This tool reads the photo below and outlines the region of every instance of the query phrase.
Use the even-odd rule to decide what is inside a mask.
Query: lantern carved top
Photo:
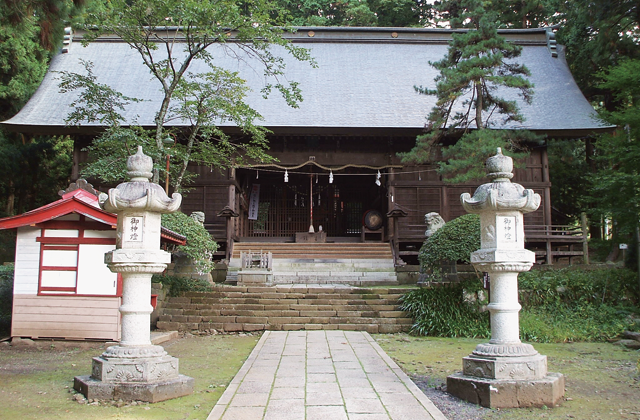
[[[461,194],[461,201],[464,208],[468,213],[482,213],[488,210],[499,211],[519,211],[525,213],[537,210],[541,201],[541,196],[530,189],[526,189],[519,184],[509,181],[513,176],[513,161],[511,157],[503,155],[501,148],[498,148],[496,155],[487,159],[486,164],[488,175],[492,182],[481,185],[475,192],[472,198],[468,193]]]
[[[128,174],[130,181],[119,184],[117,187],[109,190],[108,196],[102,194],[100,202],[103,209],[110,212],[117,213],[129,210],[138,210],[155,212],[160,213],[172,213],[178,210],[181,204],[182,196],[178,193],[174,193],[170,199],[162,187],[155,183],[149,181],[152,176],[153,162],[151,158],[143,153],[141,146],[138,146],[138,150],[136,154],[128,158],[127,163]]]

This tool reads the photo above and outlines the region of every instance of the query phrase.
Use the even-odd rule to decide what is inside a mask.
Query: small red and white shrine
[[[121,303],[122,282],[118,274],[111,272],[103,261],[105,253],[116,248],[117,215],[104,211],[99,207],[98,194],[89,183],[81,179],[60,193],[61,199],[21,215],[0,219],[0,229],[17,229],[11,337],[113,340],[117,342],[120,338],[120,314],[118,309]],[[162,242],[179,245],[185,244],[185,237],[162,227]]]

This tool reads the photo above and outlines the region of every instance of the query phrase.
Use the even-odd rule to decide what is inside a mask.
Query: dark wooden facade
[[[278,159],[277,166],[260,166],[221,171],[202,167],[192,168],[199,175],[193,188],[183,200],[183,212],[202,211],[206,214],[206,225],[216,240],[222,244],[219,258],[228,257],[233,241],[292,241],[296,232],[308,231],[310,218],[309,205],[313,202],[314,230],[322,226],[332,240],[355,240],[361,237],[363,214],[369,210],[378,210],[384,217],[384,241],[393,241],[398,250],[410,260],[423,240],[425,231],[424,214],[437,211],[447,222],[466,213],[460,203],[460,195],[465,192],[472,193],[484,180],[469,184],[455,185],[444,183],[432,165],[415,166],[403,165],[396,154],[413,146],[415,137],[309,136],[279,136],[271,139],[271,154]],[[526,225],[551,225],[550,192],[546,147],[539,147],[532,150],[523,167],[515,170],[514,181],[534,190],[542,196],[542,203],[538,211],[525,215]],[[258,220],[248,220],[249,195],[253,184],[260,184],[260,208]],[[385,216],[395,206],[402,208],[408,215],[394,220]],[[226,206],[232,208],[239,217],[220,217],[216,215]],[[336,168],[351,165],[343,170],[333,172],[333,183],[329,183],[329,171],[323,168]],[[381,186],[375,184],[377,168],[381,168]],[[284,168],[287,168],[288,182],[284,182]],[[309,199],[309,189],[313,189],[313,200]],[[306,162],[314,162],[301,167],[292,169]]]

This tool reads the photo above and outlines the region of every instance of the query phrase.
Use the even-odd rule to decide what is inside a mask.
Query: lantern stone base
[[[564,376],[559,373],[548,373],[545,377],[538,379],[491,379],[467,376],[460,372],[447,377],[447,392],[461,399],[490,408],[543,407],[541,406],[554,407],[563,399],[565,389]]]
[[[193,391],[194,379],[178,373],[179,360],[167,354],[161,346],[148,345],[150,346],[110,346],[101,356],[93,358],[92,372],[91,376],[80,376],[74,378],[74,389],[83,394],[89,399],[108,400],[133,400],[151,402],[157,402],[191,394]]]
[[[491,379],[505,380],[516,379],[520,380],[537,379],[541,379],[547,375],[547,357],[536,352],[535,354],[526,356],[514,357],[497,356],[493,357],[489,356],[472,354],[463,358],[463,374],[467,376]]]
[[[95,379],[88,375],[83,376],[78,376],[74,378],[74,389],[84,395],[87,399],[104,400],[143,401],[153,403],[184,396],[192,394],[194,387],[194,379],[183,375],[178,375],[178,377],[166,381],[146,383],[113,383],[105,382]]]

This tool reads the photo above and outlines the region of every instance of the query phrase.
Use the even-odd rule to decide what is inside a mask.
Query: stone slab
[[[153,403],[189,395],[193,393],[195,379],[184,375],[180,375],[176,378],[172,380],[162,382],[146,383],[106,383],[92,378],[88,375],[83,376],[78,376],[74,378],[74,389],[84,395],[87,399],[106,400],[141,401]]]
[[[447,392],[461,399],[490,408],[510,408],[533,407],[554,407],[562,400],[565,390],[565,380],[563,375],[559,373],[548,373],[546,377],[540,379],[526,380],[505,380],[487,379],[465,376],[461,372],[447,377]]]
[[[267,331],[209,415],[208,420],[224,420],[228,418],[294,420],[329,419],[402,419],[447,420],[444,416],[373,339],[367,332],[333,330],[329,331]],[[265,410],[251,414],[246,410],[258,408]]]
[[[158,345],[165,342],[169,341],[173,339],[177,339],[179,336],[178,331],[151,331],[151,343],[154,345]]]

